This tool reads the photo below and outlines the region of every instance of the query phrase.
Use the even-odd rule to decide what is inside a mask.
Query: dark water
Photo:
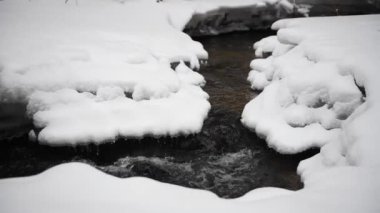
[[[11,133],[10,129],[3,131],[0,143],[0,178],[23,176],[36,174],[60,163],[76,161],[88,163],[107,173],[120,177],[143,176],[166,182],[194,188],[206,189],[214,192],[222,197],[231,198],[240,196],[257,187],[270,186],[281,187],[289,189],[298,189],[302,187],[300,180],[296,173],[296,168],[300,160],[310,156],[313,152],[304,153],[290,156],[281,155],[268,148],[263,140],[242,126],[240,122],[240,115],[245,104],[257,95],[249,89],[249,84],[245,81],[249,70],[248,64],[253,57],[252,43],[270,34],[272,32],[250,32],[223,35],[214,37],[198,38],[204,45],[210,55],[210,59],[207,64],[202,65],[200,72],[205,76],[207,83],[205,89],[210,96],[212,108],[200,134],[185,137],[167,138],[121,139],[111,144],[81,146],[75,147],[51,147],[28,141],[26,134],[19,134],[11,138],[3,136]],[[0,123],[8,122],[4,117],[12,121],[12,116],[3,116]],[[24,123],[19,129],[28,129],[28,125]],[[13,107],[7,106],[2,106],[8,109]],[[23,119],[18,115],[18,119]]]

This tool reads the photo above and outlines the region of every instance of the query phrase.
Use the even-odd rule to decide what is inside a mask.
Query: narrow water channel
[[[300,160],[308,157],[312,153],[306,153],[290,156],[281,155],[268,148],[263,140],[242,126],[240,122],[240,115],[245,104],[258,94],[251,91],[246,79],[249,69],[249,63],[254,56],[252,48],[252,44],[256,41],[271,34],[271,32],[246,32],[210,37],[198,38],[208,52],[210,57],[209,61],[201,66],[200,72],[207,79],[207,84],[204,88],[209,95],[212,108],[200,134],[185,137],[167,138],[121,139],[112,144],[94,145],[71,147],[51,147],[28,141],[26,134],[8,139],[2,138],[0,142],[0,178],[22,176],[36,174],[61,163],[77,161],[87,163],[109,174],[120,177],[144,176],[164,182],[190,187],[209,190],[222,197],[229,198],[238,197],[255,188],[267,186],[280,187],[290,189],[298,189],[302,187],[300,180],[296,173],[296,168]]]

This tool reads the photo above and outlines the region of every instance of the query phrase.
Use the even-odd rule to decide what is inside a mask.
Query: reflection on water
[[[24,104],[16,103],[0,103],[0,139],[16,137],[26,133],[31,127],[32,126],[30,121],[25,115],[26,107]]]
[[[202,65],[200,72],[206,78],[207,82],[205,89],[210,96],[211,105],[215,108],[219,108],[226,109],[240,115],[245,105],[258,94],[251,91],[250,85],[246,79],[250,70],[249,65],[254,56],[253,43],[264,37],[271,35],[273,32],[247,32],[243,33],[236,33],[211,37],[197,38],[202,43],[209,54],[209,59],[207,63]]]
[[[133,139],[121,139],[113,143],[72,147],[51,147],[35,143],[28,140],[26,135],[8,140],[3,139],[0,143],[0,177],[10,177],[36,174],[63,162],[79,161],[88,163],[107,173],[120,177],[145,176],[161,181],[189,187],[205,189],[212,191],[222,197],[231,198],[240,196],[257,187],[270,186],[281,187],[291,189],[299,189],[302,185],[296,173],[296,168],[300,160],[310,156],[313,152],[290,156],[281,155],[268,148],[263,140],[242,126],[240,122],[240,115],[246,103],[257,95],[251,91],[246,79],[249,71],[249,64],[253,56],[252,44],[263,37],[267,36],[272,32],[249,32],[230,34],[212,37],[198,38],[204,45],[210,56],[210,60],[202,66],[200,71],[207,81],[205,89],[210,96],[212,108],[201,132],[196,135],[184,136],[173,138],[145,138],[141,140]]]

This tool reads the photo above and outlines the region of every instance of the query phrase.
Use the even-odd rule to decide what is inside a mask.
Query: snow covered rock
[[[245,106],[242,116],[242,122],[267,140],[268,145],[283,153],[295,153],[314,146],[322,147],[320,153],[300,163],[298,169],[306,188],[295,194],[306,193],[304,198],[300,198],[300,202],[308,200],[313,193],[317,197],[323,194],[328,199],[348,207],[328,209],[332,212],[353,212],[357,211],[376,212],[380,210],[379,203],[372,198],[379,197],[380,186],[377,179],[380,173],[379,140],[380,134],[377,127],[380,122],[379,112],[380,108],[380,76],[378,71],[380,64],[378,58],[380,54],[380,15],[375,15],[358,16],[291,19],[277,21],[272,27],[278,31],[277,39],[267,38],[255,44],[256,51],[260,57],[263,49],[270,50],[273,54],[265,59],[254,59],[251,64],[252,70],[248,78],[254,89],[263,89],[262,93]],[[352,203],[361,199],[367,204]],[[348,198],[344,192],[351,194]]]
[[[161,136],[166,135],[191,134],[199,132],[210,108],[207,94],[200,89],[205,83],[204,78],[183,64],[179,66],[177,72],[170,68],[170,63],[181,60],[189,62],[191,68],[199,68],[198,59],[207,59],[207,53],[200,43],[194,41],[187,35],[174,28],[168,20],[168,11],[154,1],[128,1],[80,0],[76,5],[75,1],[45,0],[28,1],[22,0],[7,0],[0,3],[0,100],[4,102],[14,102],[21,101],[28,104],[28,114],[33,120],[36,132],[30,132],[41,142],[49,144],[70,144],[112,141],[119,137],[141,137],[145,135]]]
[[[191,85],[184,85],[179,91],[164,98],[154,98],[150,100],[134,100],[126,97],[120,88],[99,88],[96,95],[86,92],[80,93],[71,89],[65,89],[52,92],[35,92],[30,98],[28,109],[33,116],[34,125],[37,129],[41,129],[38,133],[38,140],[43,143],[52,144],[73,144],[94,142],[95,143],[100,143],[108,141],[113,141],[118,137],[142,137],[146,135],[160,136],[165,135],[174,136],[180,134],[188,135],[200,131],[201,127],[210,107],[207,94],[198,87]],[[105,96],[103,90],[115,90]]]
[[[187,67],[183,61],[182,60],[178,66],[177,66],[175,70],[177,73],[181,82],[186,83],[193,85],[205,86],[206,82],[203,76]]]
[[[227,1],[229,0],[218,1],[215,5],[214,1],[199,1],[195,0],[194,2],[199,2],[199,6],[198,6],[189,22],[185,25],[184,32],[193,36],[214,35],[236,31],[243,31],[255,29],[268,29],[273,22],[281,18],[288,17],[298,12],[288,0],[243,0]],[[212,8],[216,6],[220,7]]]
[[[264,59],[257,59],[252,61],[251,66],[252,70],[249,75],[248,79],[252,84],[252,88],[264,91],[258,97],[247,105],[242,116],[242,122],[267,139],[268,145],[281,152],[288,153],[295,153],[314,146],[322,146],[340,137],[342,127],[347,119],[367,98],[360,90],[363,86],[368,93],[367,72],[377,66],[375,58],[377,45],[376,29],[379,24],[376,20],[379,16],[375,16],[322,18],[299,19],[279,21],[273,25],[273,29],[279,29],[277,36],[263,39],[254,45],[257,56],[263,56],[263,52],[273,52],[270,56]],[[328,20],[328,25],[323,21]],[[367,39],[363,39],[363,33]]]

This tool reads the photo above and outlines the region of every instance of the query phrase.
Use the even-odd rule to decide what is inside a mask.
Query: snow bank
[[[252,61],[251,66],[252,70],[248,78],[254,89],[264,89],[260,95],[246,106],[242,116],[242,122],[267,139],[268,144],[281,152],[288,153],[293,153],[301,151],[313,146],[322,146],[341,137],[343,127],[350,123],[347,119],[365,100],[365,107],[375,97],[370,97],[374,82],[377,78],[375,69],[378,65],[376,58],[379,54],[378,33],[375,29],[379,27],[378,16],[362,16],[356,17],[318,18],[286,20],[275,22],[273,29],[279,29],[277,37],[270,37],[262,40],[254,45],[258,57],[272,51],[272,55],[264,59],[257,59]],[[359,87],[364,87],[368,97],[364,97]]]
[[[34,119],[35,131],[30,134],[36,135],[39,141],[50,144],[71,144],[93,142],[98,143],[115,140],[117,136],[140,137],[147,134],[157,136],[166,135],[189,134],[199,132],[210,108],[208,97],[200,87],[205,84],[203,77],[181,64],[176,72],[170,68],[170,62],[182,60],[190,62],[191,68],[199,68],[198,59],[207,59],[207,53],[200,43],[194,41],[187,35],[173,28],[168,21],[167,11],[154,1],[130,1],[122,3],[117,1],[91,0],[67,1],[38,0],[34,1],[16,0],[0,1],[0,100],[8,102],[21,101],[28,103],[28,115]]]
[[[165,98],[138,101],[125,97],[122,89],[118,87],[99,87],[96,95],[89,93],[80,93],[71,89],[65,89],[54,92],[36,92],[32,95],[28,106],[31,111],[38,111],[33,114],[34,126],[42,129],[38,135],[38,140],[43,143],[52,144],[72,144],[93,142],[100,143],[107,141],[114,141],[116,137],[120,136],[125,137],[142,137],[145,135],[151,135],[155,136],[184,134],[186,135],[198,132],[202,128],[203,120],[207,115],[210,105],[207,100],[208,95],[197,86],[187,85],[182,88],[177,92]]]
[[[380,186],[377,180],[380,172],[379,141],[380,134],[377,127],[380,122],[380,98],[379,87],[380,75],[378,71],[380,64],[379,59],[380,53],[380,15],[368,15],[366,16],[332,17],[283,20],[276,22],[272,28],[278,30],[277,36],[264,39],[254,45],[258,56],[271,52],[271,57],[252,60],[251,69],[248,79],[254,89],[263,89],[262,93],[245,106],[242,116],[242,122],[267,140],[268,145],[283,153],[295,153],[314,146],[321,146],[321,152],[315,156],[300,163],[298,169],[306,188],[295,194],[306,193],[305,197],[300,199],[300,204],[311,195],[322,194],[336,204],[340,203],[350,207],[328,209],[333,212],[378,212],[380,208],[378,202]],[[365,204],[356,203],[361,199]]]
[[[379,170],[370,172],[366,170],[346,167],[339,170],[327,170],[314,176],[307,185],[305,189],[295,192],[282,189],[270,188],[263,188],[255,190],[240,198],[228,200],[220,198],[208,191],[187,188],[158,182],[150,179],[137,177],[122,179],[105,174],[85,164],[79,163],[71,163],[59,165],[40,174],[32,177],[6,179],[0,180],[0,210],[7,213],[20,212],[40,213],[55,212],[126,212],[152,212],[152,208],[156,212],[232,212],[283,212],[287,213],[302,212],[374,212],[378,212],[380,208],[378,202],[379,188],[374,188],[371,184],[376,182],[380,177]]]
[[[208,96],[199,88],[205,84],[203,77],[191,70],[199,68],[199,59],[207,59],[208,55],[200,43],[194,41],[181,31],[194,13],[201,11],[206,11],[221,7],[235,7],[247,5],[275,4],[278,0],[200,1],[175,1],[169,0],[159,3],[153,0],[137,0],[133,1],[121,0],[81,0],[75,1],[53,0],[6,0],[0,2],[0,102],[23,102],[28,104],[28,114],[33,120],[36,129],[29,134],[36,136],[39,141],[49,144],[72,144],[93,142],[98,143],[115,140],[118,136],[133,137],[190,134],[199,132],[209,109]],[[175,71],[170,68],[169,63],[181,61],[189,62],[191,69],[182,64]]]
[[[116,212],[162,212],[296,212],[380,212],[380,205],[378,201],[380,194],[380,158],[378,154],[380,147],[378,130],[380,102],[379,84],[380,76],[377,71],[380,64],[378,57],[380,53],[380,15],[369,16],[318,18],[285,20],[277,22],[273,27],[279,30],[277,37],[278,41],[272,38],[268,40],[275,42],[262,49],[274,51],[271,57],[252,61],[253,72],[262,74],[258,82],[266,80],[263,92],[255,99],[247,105],[243,113],[243,122],[267,138],[268,144],[283,152],[297,152],[310,146],[322,146],[320,154],[301,162],[298,171],[302,177],[305,185],[304,189],[294,192],[281,189],[267,188],[252,191],[242,198],[227,200],[221,199],[209,192],[170,185],[143,178],[120,179],[102,173],[87,165],[75,163],[62,164],[36,176],[0,180],[0,212],[103,212],[107,211]],[[108,101],[117,101],[123,90],[115,86],[101,88],[94,94],[86,92],[78,92],[70,88],[58,91],[59,96],[45,91],[44,97],[49,97],[34,104],[45,111],[60,110],[60,106],[73,103],[88,104],[101,111],[102,107],[107,107]],[[178,75],[193,76],[183,83],[180,91],[185,92],[192,88],[199,91],[191,94],[195,97],[202,94],[195,84],[200,84],[202,80],[181,64],[177,69]],[[365,98],[354,83],[365,88]],[[39,100],[37,92],[32,100]],[[176,99],[179,92],[171,95]]]

